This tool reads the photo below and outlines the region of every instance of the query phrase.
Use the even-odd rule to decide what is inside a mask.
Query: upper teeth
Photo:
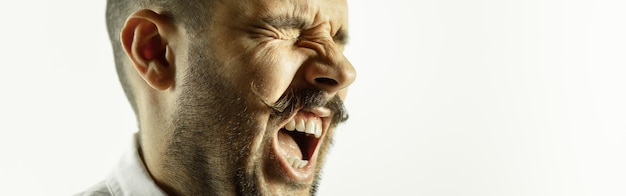
[[[304,133],[313,135],[317,138],[320,138],[322,134],[322,129],[320,124],[313,121],[314,120],[310,120],[306,123],[304,118],[298,118],[300,119],[293,118],[286,124],[284,128],[289,131],[296,131]]]

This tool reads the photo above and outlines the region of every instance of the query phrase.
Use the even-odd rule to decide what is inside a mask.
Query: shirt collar
[[[149,174],[138,152],[139,149],[137,144],[138,134],[137,132],[133,138],[132,147],[130,151],[125,154],[120,162],[114,169],[112,173],[106,181],[108,187],[113,195],[119,196],[134,195],[144,195],[163,196],[168,195],[158,187]]]

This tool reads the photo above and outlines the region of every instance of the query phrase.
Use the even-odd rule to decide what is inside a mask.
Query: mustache
[[[348,120],[349,116],[344,104],[337,94],[330,99],[325,98],[326,93],[320,90],[314,89],[289,89],[273,104],[266,101],[253,87],[253,91],[270,110],[273,115],[283,119],[288,117],[296,111],[301,110],[309,110],[318,107],[323,107],[332,111],[332,125],[335,126]]]

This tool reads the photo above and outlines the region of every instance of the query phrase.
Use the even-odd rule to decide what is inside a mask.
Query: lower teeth
[[[288,159],[287,159],[290,165],[295,169],[301,169],[305,167],[308,163],[308,161],[306,160],[301,160],[297,158],[293,157],[288,157]]]

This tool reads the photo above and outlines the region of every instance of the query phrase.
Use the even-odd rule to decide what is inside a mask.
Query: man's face
[[[163,167],[170,179],[171,188],[181,190],[180,194],[190,195],[227,192],[301,195],[314,191],[322,163],[336,124],[345,118],[342,102],[348,86],[355,80],[355,70],[343,55],[347,29],[347,6],[344,0],[306,0],[274,1],[218,1],[213,10],[211,22],[205,30],[190,36],[189,67],[184,69],[184,79],[177,86],[180,90],[176,112],[171,119],[175,129],[165,155]]]

